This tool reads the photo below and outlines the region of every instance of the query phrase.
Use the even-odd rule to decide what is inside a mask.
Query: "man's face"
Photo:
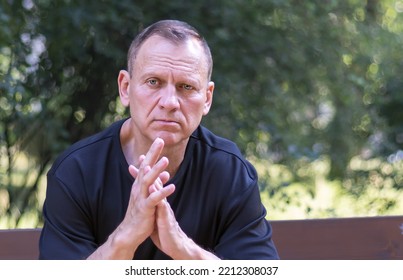
[[[127,73],[121,78],[122,72],[119,76],[120,91],[122,104],[130,107],[130,112],[132,119],[135,137],[143,136],[148,141],[152,141],[157,137],[163,138],[166,146],[175,145],[188,138],[201,122],[202,116],[206,115],[210,109],[214,87],[214,83],[208,81],[208,69],[203,50],[197,41],[189,40],[177,45],[160,36],[154,35],[146,40],[139,50],[133,66],[131,78]]]

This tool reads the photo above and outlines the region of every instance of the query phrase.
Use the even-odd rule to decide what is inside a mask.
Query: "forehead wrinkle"
[[[160,64],[158,65],[165,67],[170,68],[174,70],[178,70],[188,72],[199,72],[199,67],[200,63],[197,59],[187,58],[179,60],[173,58],[169,56],[155,56],[150,58],[156,62]]]
[[[149,72],[149,74],[156,73],[162,73],[170,70],[171,74],[175,73],[179,75],[184,75],[200,80],[208,79],[208,67],[204,57],[204,53],[200,51],[200,47],[198,43],[191,40],[178,44],[166,41],[165,39],[158,36],[153,36],[146,40],[142,47],[141,47],[134,63],[135,65],[133,73],[136,73],[136,68],[140,71],[137,73],[142,73]],[[194,76],[199,75],[200,77]]]
[[[184,59],[178,60],[174,59],[168,56],[163,56],[157,55],[159,56],[150,56],[148,60],[144,61],[146,63],[142,63],[141,67],[144,73],[150,74],[154,73],[157,74],[162,73],[166,71],[174,73],[181,72],[187,76],[191,76],[194,74],[200,74],[200,67],[197,65],[201,63],[196,59],[191,59],[191,58],[183,60]]]

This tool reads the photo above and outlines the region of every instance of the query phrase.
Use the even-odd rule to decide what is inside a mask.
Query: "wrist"
[[[137,248],[137,246],[133,244],[128,243],[126,239],[120,234],[116,231],[111,234],[108,238],[104,244],[97,248],[97,250],[92,253],[87,259],[100,260],[128,260],[132,259]]]
[[[183,245],[182,249],[176,254],[171,257],[176,260],[205,260],[220,259],[212,253],[206,250],[205,250],[195,243],[192,239],[188,238],[187,238],[185,242],[182,243]]]
[[[107,243],[109,243],[111,248],[114,253],[112,254],[115,256],[114,259],[132,259],[136,250],[138,246],[138,244],[132,241],[132,239],[123,231],[119,229],[109,236]]]
[[[108,238],[106,242],[100,247],[102,254],[102,259],[115,259],[128,260],[133,259],[134,254],[138,247],[142,241],[138,235],[137,232],[132,229],[132,227],[126,227],[122,222]]]

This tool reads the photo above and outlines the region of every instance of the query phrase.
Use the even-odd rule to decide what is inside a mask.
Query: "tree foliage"
[[[219,134],[234,140],[248,157],[269,165],[286,166],[288,176],[281,181],[266,169],[262,169],[262,188],[273,194],[296,182],[312,186],[316,175],[306,171],[312,163],[325,160],[328,164],[327,179],[340,181],[345,191],[358,196],[370,188],[382,187],[386,183],[396,189],[403,188],[402,160],[403,138],[403,79],[400,74],[403,69],[402,52],[403,2],[398,0],[338,1],[253,0],[179,1],[128,1],[23,0],[1,0],[0,13],[0,216],[8,217],[8,227],[18,226],[26,213],[38,216],[41,206],[39,185],[50,164],[58,154],[70,144],[105,127],[127,113],[119,106],[116,79],[119,69],[126,68],[126,53],[131,41],[141,28],[159,19],[172,18],[186,21],[198,28],[210,44],[214,59],[213,79],[216,85],[213,110],[203,123]],[[372,160],[379,163],[369,168],[366,163]]]

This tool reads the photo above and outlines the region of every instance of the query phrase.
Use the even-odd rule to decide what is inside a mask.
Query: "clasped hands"
[[[133,184],[127,211],[122,224],[135,230],[129,238],[134,246],[134,251],[146,238],[151,237],[151,239],[158,248],[173,259],[190,259],[197,256],[192,256],[197,245],[182,231],[177,222],[173,212],[166,198],[175,191],[175,186],[172,184],[163,187],[169,180],[170,174],[165,170],[169,163],[168,159],[160,156],[164,146],[164,141],[158,137],[153,143],[146,155],[139,158],[140,164],[139,168],[129,165],[129,171],[132,176],[136,178]]]
[[[129,171],[132,176],[136,178],[132,186],[127,210],[123,220],[116,229],[109,237],[106,242],[96,249],[87,259],[131,259],[140,245],[149,237],[160,250],[173,259],[219,259],[214,254],[201,248],[182,231],[169,204],[166,199],[170,195],[175,191],[175,186],[172,184],[163,187],[169,180],[170,174],[165,171],[169,163],[167,157],[160,157],[164,146],[164,141],[158,137],[153,143],[145,156],[141,156],[139,160],[140,164],[138,169],[132,165],[129,166]]]

